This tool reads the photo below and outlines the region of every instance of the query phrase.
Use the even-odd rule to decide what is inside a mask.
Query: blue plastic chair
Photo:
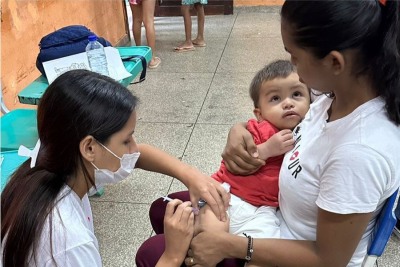
[[[397,196],[399,190],[396,190],[389,198],[386,202],[376,222],[372,236],[372,241],[369,246],[366,257],[365,257],[363,262],[362,267],[370,267],[374,266],[377,260],[383,253],[393,231],[395,225],[397,221],[396,217],[394,213],[394,206]]]

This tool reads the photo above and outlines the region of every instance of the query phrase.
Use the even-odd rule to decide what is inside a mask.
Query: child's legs
[[[256,207],[244,201],[236,196],[231,194],[231,205],[229,209],[230,219],[230,225],[229,232],[233,234],[239,235],[243,235],[245,233],[255,238],[280,238],[280,222],[276,214],[276,208],[266,206]]]
[[[230,211],[230,233],[238,235],[244,235],[244,233],[254,238],[280,238],[280,223],[278,218],[276,215],[276,208],[272,207],[265,206],[257,207],[250,204],[244,201],[236,196],[231,194]],[[250,262],[245,265],[247,267],[257,267]]]
[[[198,3],[197,2],[194,6],[197,12],[198,28],[196,42],[204,42],[204,34],[205,16],[204,7],[202,4]]]
[[[154,60],[155,54],[155,33],[154,20],[155,0],[144,0],[142,1],[143,11],[143,21],[146,31],[146,37],[148,46],[152,49],[153,58]]]
[[[136,5],[130,4],[131,9],[133,18],[132,29],[134,39],[136,46],[140,46],[141,44],[141,28],[143,20],[142,7],[141,5]]]
[[[181,4],[181,12],[184,20],[185,34],[185,44],[187,45],[191,45],[191,44],[192,24],[190,12],[190,5]]]

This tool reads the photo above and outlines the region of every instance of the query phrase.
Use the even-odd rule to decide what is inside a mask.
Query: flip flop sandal
[[[193,45],[196,47],[206,47],[206,43],[201,43],[203,44],[196,43],[192,41]]]
[[[157,68],[160,64],[161,63],[161,59],[158,57],[156,57],[154,58],[156,63],[152,65],[149,64],[148,67],[149,69],[153,69]]]
[[[193,46],[191,47],[175,47],[174,50],[176,52],[185,52],[194,51],[195,49],[195,47]]]

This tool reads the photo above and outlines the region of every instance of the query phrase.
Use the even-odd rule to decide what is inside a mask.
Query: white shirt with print
[[[317,207],[327,211],[340,214],[363,213],[375,212],[370,222],[350,262],[347,267],[360,266],[365,255],[370,237],[376,218],[386,199],[400,186],[400,129],[387,119],[384,101],[378,97],[364,104],[345,117],[331,122],[327,122],[328,117],[327,112],[333,100],[323,95],[314,102],[302,123],[294,130],[296,142],[295,148],[286,154],[283,163],[280,174],[280,193],[279,197],[281,222],[281,237],[289,239],[310,240],[316,240]]]

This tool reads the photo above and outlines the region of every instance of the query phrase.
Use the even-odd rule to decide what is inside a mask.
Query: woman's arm
[[[287,267],[345,267],[351,258],[373,213],[359,214],[352,214],[344,215],[332,213],[319,209],[318,214],[317,241],[273,239],[254,239],[252,263],[255,265]],[[211,229],[207,229],[194,237],[191,244],[191,248],[194,254],[194,263],[205,266],[211,266],[225,258],[240,258],[244,259],[247,254],[248,239],[244,237],[232,235],[222,231],[214,231]]]
[[[262,166],[265,164],[265,161],[258,158],[258,151],[251,134],[247,131],[245,123],[238,123],[232,127],[228,135],[227,143],[222,154],[226,166],[229,171],[235,174],[244,175],[248,175],[255,172]]]
[[[181,181],[189,190],[193,207],[197,208],[197,204],[200,199],[204,199],[216,215],[222,220],[226,221],[226,213],[229,203],[229,195],[217,181],[202,173],[197,169],[186,164],[174,157],[161,150],[146,144],[138,144],[138,147],[141,154],[136,167],[146,170],[160,173],[174,177]]]

